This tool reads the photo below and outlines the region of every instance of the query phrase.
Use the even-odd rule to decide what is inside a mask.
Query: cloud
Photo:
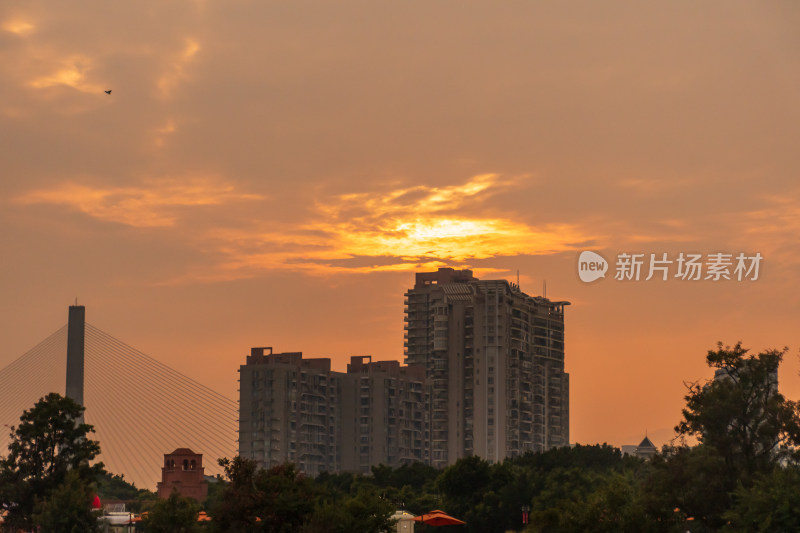
[[[208,252],[218,255],[222,259],[213,270],[196,270],[178,281],[217,281],[253,277],[267,270],[291,270],[317,274],[428,270],[450,265],[469,266],[469,261],[504,256],[549,254],[573,249],[591,238],[574,225],[556,222],[539,227],[530,226],[512,213],[498,213],[484,205],[490,196],[512,183],[491,173],[474,177],[463,184],[439,188],[426,186],[340,195],[315,202],[309,220],[292,223],[273,221],[241,228],[219,228],[209,232],[202,238]]]
[[[693,184],[693,180],[689,178],[654,179],[636,178],[627,178],[616,181],[617,187],[629,190],[642,195],[654,195],[661,194],[668,191],[683,191]]]
[[[64,183],[54,188],[33,190],[16,198],[15,202],[22,205],[44,204],[51,205],[62,205],[103,221],[119,223],[135,227],[160,227],[173,226],[176,222],[175,208],[217,205],[233,201],[259,199],[258,195],[237,193],[232,185],[212,178],[192,178],[181,180],[154,180],[138,187],[98,187],[72,182]]]
[[[760,208],[741,213],[730,214],[726,219],[729,224],[740,228],[739,237],[751,246],[757,242],[758,251],[772,259],[780,258],[780,262],[785,265],[796,265],[800,262],[797,236],[800,232],[800,190],[793,190],[780,195],[766,195],[762,196],[765,205]]]
[[[3,23],[0,27],[4,30],[15,34],[20,36],[24,36],[32,32],[36,28],[33,24],[25,20],[17,19],[12,19]]]
[[[156,128],[155,132],[156,134],[154,140],[155,145],[160,148],[164,147],[166,143],[167,137],[173,134],[178,130],[177,125],[174,119],[170,118],[165,122],[163,126]]]
[[[172,57],[170,62],[161,76],[157,81],[157,88],[160,95],[165,98],[169,98],[174,90],[180,83],[188,78],[187,67],[195,58],[196,55],[201,49],[199,42],[191,38],[186,38],[183,49]]]
[[[93,61],[86,56],[78,55],[74,55],[67,58],[60,60],[60,64],[55,71],[47,75],[36,78],[30,81],[29,85],[34,88],[41,89],[62,85],[67,86],[82,92],[91,93],[98,93],[103,90],[102,86],[96,83],[89,81],[89,74],[93,68]]]

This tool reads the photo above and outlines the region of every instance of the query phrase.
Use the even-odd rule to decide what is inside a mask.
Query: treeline
[[[751,476],[725,460],[723,453],[706,443],[695,446],[667,447],[651,461],[621,455],[618,449],[606,445],[578,446],[528,454],[493,465],[477,457],[464,458],[441,471],[419,463],[395,468],[380,466],[372,468],[372,475],[323,474],[314,479],[299,474],[291,463],[259,471],[252,462],[237,457],[226,464],[227,479],[213,489],[203,507],[214,520],[204,527],[186,521],[182,530],[173,521],[182,506],[194,506],[194,517],[201,507],[189,501],[160,501],[152,511],[148,531],[291,532],[314,533],[388,531],[391,513],[400,508],[418,516],[437,508],[468,523],[464,526],[451,526],[448,531],[503,533],[508,531],[543,532],[611,532],[800,531],[800,470],[795,464],[783,465],[778,460]],[[414,531],[433,532],[442,530],[417,524]],[[529,524],[523,525],[522,507],[529,507]],[[169,525],[160,527],[161,518]]]
[[[614,448],[604,445],[556,449],[536,454],[531,453],[492,465],[477,457],[465,458],[440,471],[418,463],[394,469],[384,466],[374,467],[370,476],[324,474],[312,480],[299,475],[290,464],[258,472],[251,462],[238,458],[225,464],[229,479],[206,504],[218,531],[239,531],[374,532],[385,526],[384,521],[366,523],[359,518],[388,517],[394,509],[403,508],[416,515],[438,508],[468,523],[464,526],[453,526],[448,530],[487,533],[524,532],[615,532],[800,531],[800,474],[798,448],[800,441],[800,421],[797,403],[785,399],[777,390],[777,369],[786,351],[771,350],[752,355],[739,344],[726,348],[720,344],[705,357],[710,368],[718,372],[713,380],[688,385],[683,416],[676,427],[676,440],[649,461],[623,456]],[[244,529],[241,520],[258,516],[271,522],[271,527],[254,520]],[[530,508],[528,524],[522,524],[522,507]]]
[[[392,468],[382,465],[373,467],[370,475],[323,473],[314,479],[301,475],[292,463],[259,470],[254,462],[240,457],[222,461],[226,477],[213,485],[202,507],[213,520],[206,526],[192,526],[192,519],[186,520],[179,529],[175,519],[187,506],[194,507],[195,516],[201,507],[189,500],[175,496],[150,508],[146,531],[197,531],[242,532],[247,531],[319,533],[388,531],[392,526],[391,515],[400,508],[418,516],[437,508],[467,522],[467,526],[453,527],[448,531],[502,532],[523,529],[521,509],[526,505],[531,507],[532,522],[552,530],[570,525],[562,516],[574,521],[576,509],[613,480],[644,468],[644,463],[638,458],[622,457],[618,449],[605,445],[556,449],[538,454],[531,453],[493,465],[477,457],[467,457],[442,470],[418,463]],[[437,528],[417,524],[414,531],[441,531]]]

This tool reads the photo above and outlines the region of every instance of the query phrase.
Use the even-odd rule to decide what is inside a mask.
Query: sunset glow
[[[352,354],[404,360],[404,294],[414,283],[414,274],[443,267],[472,270],[480,278],[516,281],[531,295],[572,302],[565,310],[565,365],[570,377],[571,440],[582,443],[636,444],[647,433],[658,446],[670,441],[688,383],[711,377],[702,358],[719,341],[761,349],[790,346],[780,374],[780,389],[790,400],[800,399],[800,314],[800,177],[799,8],[793,2],[753,3],[736,0],[670,4],[663,2],[494,3],[442,2],[211,2],[74,4],[30,0],[0,4],[0,145],[4,264],[0,281],[5,301],[3,366],[64,324],[65,307],[78,297],[96,326],[235,399],[238,367],[254,345],[331,358],[334,369],[342,369]],[[614,280],[615,259],[621,254],[760,254],[765,258],[757,282],[667,279]],[[589,250],[609,261],[606,277],[586,284],[578,275],[578,256]]]
[[[31,87],[38,89],[47,88],[62,85],[75,89],[82,92],[92,92],[96,93],[102,90],[100,85],[88,81],[88,74],[92,67],[92,61],[86,57],[76,56],[62,61],[62,67],[57,69],[54,73],[34,79],[29,83]]]
[[[34,25],[29,22],[22,20],[10,20],[3,23],[0,27],[4,30],[21,36],[25,35],[29,33],[34,29]]]
[[[258,199],[258,195],[234,193],[233,186],[207,179],[191,179],[182,181],[174,180],[153,181],[149,186],[118,188],[108,188],[92,187],[75,183],[66,183],[55,189],[32,191],[15,199],[18,204],[43,204],[62,205],[104,221],[124,224],[136,227],[174,226],[177,217],[171,210],[178,207],[206,206],[215,205],[229,201]]]

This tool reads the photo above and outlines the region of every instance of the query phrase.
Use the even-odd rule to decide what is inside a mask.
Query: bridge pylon
[[[69,307],[67,353],[65,395],[84,406],[84,377],[85,355],[85,306],[74,305]],[[82,416],[80,422],[84,422]]]

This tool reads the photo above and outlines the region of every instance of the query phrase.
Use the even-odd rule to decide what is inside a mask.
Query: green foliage
[[[145,533],[194,533],[199,531],[200,527],[197,521],[200,509],[199,505],[194,499],[180,496],[177,490],[173,490],[168,498],[155,503],[143,520]]]
[[[401,487],[405,486],[422,487],[431,482],[435,481],[440,472],[435,467],[418,462],[409,464],[405,464],[393,469],[384,465],[380,465],[372,467],[373,478],[376,485],[383,488],[390,487]]]
[[[126,500],[130,502],[126,504],[129,511],[137,513],[149,509],[151,506],[149,502],[155,502],[159,500],[158,495],[154,492],[144,489],[140,489],[135,486],[136,485],[125,480],[123,475],[118,475],[107,472],[100,476],[97,485],[97,493],[101,501],[110,500]]]
[[[354,496],[346,497],[339,501],[323,502],[315,511],[313,515],[303,529],[303,533],[339,533],[362,532],[375,532],[388,531],[393,525],[395,521],[390,518],[394,511],[394,505],[380,496],[375,488],[363,485]]]
[[[482,502],[484,494],[488,491],[491,479],[491,470],[488,462],[476,456],[471,456],[460,459],[443,471],[437,481],[437,486],[442,495],[443,510],[455,517],[462,519]]]
[[[748,488],[740,485],[735,492],[734,499],[736,503],[723,517],[729,522],[723,531],[740,532],[800,531],[800,469],[793,466],[788,468],[778,467],[767,473],[759,475],[754,484]]]
[[[393,504],[395,510],[402,509],[417,515],[441,506],[435,482],[442,471],[430,466],[417,462],[403,465],[396,468],[380,465],[373,467],[371,477],[358,476],[354,477],[350,474],[351,479],[346,492],[352,494],[362,485],[367,485],[379,488],[383,499]]]
[[[570,513],[584,506],[592,494],[606,483],[609,477],[629,470],[636,471],[643,467],[643,462],[635,458],[623,458],[618,450],[607,445],[557,448],[543,453],[530,453],[492,465],[476,457],[462,459],[443,471],[436,484],[441,493],[441,508],[450,514],[467,522],[466,531],[501,533],[522,528],[522,506],[531,508],[531,531],[571,531]]]
[[[101,499],[122,500],[132,500],[138,497],[140,490],[134,484],[130,483],[124,479],[124,475],[118,475],[107,472],[99,477],[97,487],[97,492]]]
[[[333,474],[326,472],[322,472],[315,480],[316,484],[322,488],[325,492],[332,493],[349,493],[356,482],[358,476],[352,473],[348,472]]]
[[[67,471],[74,471],[84,486],[94,483],[104,471],[102,462],[90,466],[89,462],[100,453],[99,442],[86,438],[94,431],[91,425],[77,422],[85,409],[73,400],[52,392],[37,402],[31,409],[24,412],[17,427],[12,429],[8,455],[0,463],[0,506],[7,507],[6,527],[30,530],[33,525],[33,516],[36,502],[50,500],[55,490],[66,482]]]
[[[314,507],[314,488],[312,480],[299,473],[294,465],[290,463],[286,463],[267,470],[260,470],[256,477],[256,486],[261,495],[261,505],[259,506],[262,530],[272,532],[291,533],[296,532],[312,512]]]
[[[621,456],[619,450],[604,444],[593,446],[576,446],[572,448],[561,448],[538,454],[529,454],[519,459],[520,466],[526,473],[525,478],[530,488],[520,487],[519,491],[529,498],[531,510],[529,531],[584,531],[589,524],[601,531],[626,530],[622,515],[626,512],[620,507],[608,510],[606,503],[612,500],[618,504],[624,501],[627,507],[633,506],[632,496],[627,489],[634,489],[629,486],[622,489],[624,482],[635,479],[645,468],[645,463],[636,458]]]
[[[315,488],[312,481],[297,471],[294,465],[289,463],[276,466],[268,470],[258,469],[255,462],[236,456],[233,460],[224,459],[220,461],[229,482],[222,490],[218,500],[211,510],[215,526],[219,531],[232,532],[296,532],[310,516],[314,508],[315,496]]]
[[[689,385],[683,419],[676,427],[678,435],[696,437],[700,444],[694,447],[682,446],[674,448],[657,466],[651,485],[660,492],[663,506],[672,504],[693,521],[695,529],[716,530],[726,525],[728,511],[741,505],[737,498],[753,487],[759,476],[771,471],[780,463],[795,464],[797,459],[796,447],[800,444],[800,421],[797,403],[787,400],[777,391],[776,382],[777,370],[785,351],[771,350],[752,355],[738,343],[733,347],[724,347],[720,342],[716,350],[708,351],[707,366],[720,371],[720,378],[706,383]]]
[[[675,429],[679,434],[696,437],[700,442],[714,448],[724,460],[727,467],[734,469],[739,477],[749,477],[758,472],[767,471],[779,458],[795,459],[793,449],[800,444],[800,422],[797,403],[786,400],[777,390],[776,384],[778,367],[785,351],[771,350],[751,356],[738,342],[732,349],[719,343],[717,351],[709,351],[707,357],[708,366],[723,371],[726,377],[706,384],[691,384],[686,397],[686,407],[683,411],[683,419]]]
[[[577,532],[590,531],[601,533],[644,533],[664,531],[685,531],[681,527],[683,517],[671,510],[661,516],[656,516],[648,508],[644,494],[647,489],[640,475],[647,469],[643,464],[637,469],[628,469],[623,472],[611,472],[600,480],[598,485],[583,499],[565,503],[563,513],[558,520],[557,531],[573,531]],[[547,531],[547,528],[538,529],[534,527],[531,531]]]
[[[279,465],[268,470],[259,469],[254,461],[237,457],[221,460],[226,480],[220,483],[218,495],[208,502],[214,530],[222,532],[283,532],[326,533],[362,531],[375,532],[390,528],[395,505],[384,495],[387,490],[392,491],[394,487],[378,487],[374,479],[352,474],[322,474],[314,481],[300,474],[292,464]],[[404,472],[396,479],[403,479]]]
[[[208,493],[205,502],[203,502],[203,509],[208,511],[220,502],[223,492],[227,485],[223,478],[218,474],[216,478],[208,483]]]
[[[227,483],[219,495],[219,497],[210,510],[215,531],[234,533],[243,533],[254,531],[257,524],[261,497],[258,493],[255,483],[255,477],[257,470],[256,462],[237,456],[232,459],[222,459],[218,462],[224,469]]]
[[[94,489],[82,479],[76,470],[70,470],[66,475],[63,483],[54,489],[46,500],[38,502],[33,517],[33,523],[43,531],[70,533],[84,533],[98,531],[97,518],[99,513],[95,512],[91,509],[91,504],[94,497]]]
[[[701,445],[693,447],[678,447],[668,450],[666,455],[654,461],[652,471],[647,481],[647,503],[653,514],[662,516],[669,515],[669,509],[677,509],[680,514],[691,518],[694,522],[715,531],[725,523],[722,514],[732,505],[732,492],[737,484],[736,473],[727,466],[723,457],[711,446]]]

